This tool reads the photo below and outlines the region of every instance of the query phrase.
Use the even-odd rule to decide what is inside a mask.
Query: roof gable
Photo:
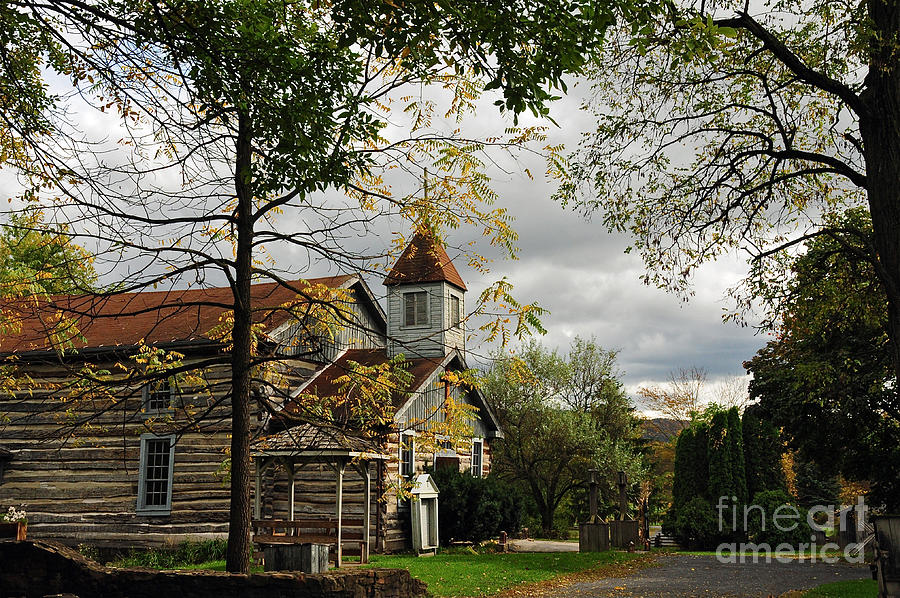
[[[386,286],[408,283],[437,282],[445,281],[454,285],[463,290],[468,290],[445,250],[442,244],[437,242],[432,236],[417,232],[384,281]]]
[[[390,360],[384,349],[349,349],[342,354],[332,363],[322,367],[305,383],[294,392],[293,396],[304,394],[320,397],[329,397],[338,395],[341,386],[337,379],[347,374],[350,369],[350,360],[364,366],[372,366],[385,363]],[[454,351],[441,358],[422,358],[406,359],[407,369],[413,376],[408,389],[398,390],[393,394],[393,405],[396,410],[395,417],[400,417],[437,376],[442,376],[444,371],[453,368],[466,369],[467,367],[461,355],[458,351]],[[503,437],[498,421],[481,392],[476,387],[467,394],[479,410],[479,416],[496,437]],[[288,402],[284,407],[289,413],[300,410],[298,405]]]
[[[384,349],[349,349],[344,352],[333,362],[323,367],[308,381],[295,392],[295,396],[301,393],[324,397],[337,396],[342,385],[336,381],[351,370],[350,361],[368,367],[383,364],[389,361]],[[408,389],[397,389],[393,396],[394,407],[400,409],[409,399],[409,394],[417,390],[430,380],[437,370],[441,368],[444,360],[440,359],[419,358],[406,360],[408,372],[413,376]]]

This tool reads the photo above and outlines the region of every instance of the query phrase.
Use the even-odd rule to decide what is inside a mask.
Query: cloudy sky
[[[549,333],[539,340],[564,352],[573,336],[592,337],[605,348],[617,350],[624,383],[632,395],[637,386],[664,382],[671,370],[698,366],[708,371],[711,396],[717,382],[744,374],[741,364],[763,345],[766,337],[755,335],[752,329],[722,322],[725,290],[742,278],[747,267],[736,255],[703,267],[694,279],[694,295],[686,304],[678,297],[640,283],[643,267],[637,255],[623,253],[630,241],[627,236],[609,234],[601,225],[551,201],[554,188],[541,174],[545,166],[539,157],[526,154],[517,163],[498,156],[499,165],[489,170],[501,204],[514,215],[520,250],[518,261],[503,260],[483,242],[477,249],[495,260],[488,275],[472,271],[461,258],[455,261],[470,290],[471,301],[488,285],[504,275],[514,284],[516,298],[522,302],[536,302],[551,313],[542,320]],[[564,143],[572,149],[593,124],[590,114],[579,109],[585,89],[575,85],[568,96],[554,105],[551,113],[559,126],[547,123],[550,143]],[[116,120],[83,107],[72,111],[73,127],[92,138],[115,139],[118,135]],[[499,115],[490,97],[472,118],[466,120],[464,130],[479,136],[500,130],[512,123]],[[361,245],[383,250],[390,241],[389,229],[380,226],[381,238],[358,240]],[[272,247],[277,264],[288,264],[297,260],[291,249]],[[448,238],[450,245],[462,246],[478,233],[452,232]],[[492,351],[495,346],[470,346],[473,362]],[[9,173],[0,173],[0,182],[10,196],[15,186]],[[380,279],[370,278],[369,283],[377,294],[384,292]],[[331,274],[323,267],[306,275],[311,276]],[[534,181],[524,174],[526,167],[535,173]],[[521,124],[538,124],[526,116]],[[388,227],[405,226],[394,220]]]
[[[734,376],[744,376],[742,362],[748,359],[767,341],[764,335],[755,334],[752,328],[722,322],[723,309],[729,305],[724,293],[746,275],[746,263],[736,254],[701,268],[694,280],[695,295],[686,303],[679,297],[640,283],[643,266],[638,255],[624,253],[630,242],[628,235],[608,233],[600,223],[551,201],[554,187],[540,175],[531,180],[521,171],[526,166],[536,173],[541,172],[541,160],[525,156],[517,168],[507,173],[496,171],[492,178],[504,204],[514,216],[520,249],[518,261],[496,261],[488,277],[459,267],[473,295],[498,276],[507,276],[514,286],[517,299],[537,302],[552,313],[543,320],[549,334],[539,340],[564,352],[573,336],[594,337],[603,347],[620,350],[619,361],[626,387],[632,394],[638,386],[663,382],[671,370],[696,366],[708,371],[707,398],[714,398],[718,384]],[[586,92],[583,85],[575,85],[568,97],[556,103],[551,114],[559,126],[549,125],[550,143],[561,142],[574,149],[583,132],[591,130],[592,118],[588,112],[578,109]],[[498,116],[490,107],[478,113],[484,127]],[[450,237],[451,243],[464,243],[466,239]]]

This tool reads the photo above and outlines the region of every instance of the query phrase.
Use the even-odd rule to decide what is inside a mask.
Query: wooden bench
[[[253,542],[258,545],[312,543],[329,545],[332,554],[331,559],[337,563],[337,522],[334,518],[322,519],[303,518],[292,520],[255,520],[251,522]],[[368,556],[362,519],[342,518],[341,524],[341,551],[343,555],[360,555],[360,563],[368,563]],[[344,545],[351,545],[351,550],[344,550]]]

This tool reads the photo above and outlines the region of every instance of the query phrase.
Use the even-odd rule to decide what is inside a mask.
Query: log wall
[[[227,534],[229,495],[223,466],[230,441],[230,404],[214,404],[221,396],[182,395],[172,410],[150,420],[142,410],[141,388],[123,388],[117,395],[119,404],[105,412],[99,411],[110,404],[97,399],[80,406],[83,414],[97,408],[88,425],[73,430],[68,426],[77,415],[61,390],[54,393],[23,389],[14,397],[0,397],[0,443],[13,452],[0,481],[0,506],[23,505],[29,517],[29,537],[57,539],[71,544],[82,543],[127,547],[175,544],[188,538],[218,537]],[[172,502],[170,514],[149,516],[137,514],[141,435],[151,431],[157,434],[176,433],[173,466]],[[43,382],[60,382],[68,371],[58,366],[40,365],[28,369],[37,387]],[[215,387],[227,381],[225,369],[207,373],[206,380]],[[191,426],[188,412],[202,413],[202,423]]]
[[[59,365],[41,364],[28,369],[35,382],[32,389],[23,389],[13,397],[0,396],[0,445],[13,452],[0,477],[0,509],[23,505],[29,516],[29,537],[55,539],[71,544],[83,543],[120,548],[173,545],[185,540],[226,536],[228,529],[229,488],[225,482],[223,465],[230,442],[230,404],[210,406],[218,396],[207,398],[186,392],[178,399],[175,409],[153,420],[143,415],[141,388],[122,389],[117,407],[101,413],[104,402],[99,399],[81,407],[98,409],[88,427],[74,432],[66,427],[75,414],[61,394],[40,391],[41,382],[64,384],[68,371]],[[399,438],[393,434],[384,451],[395,459],[383,466],[381,480],[372,465],[372,548],[388,552],[410,549],[408,505],[397,499]],[[174,451],[171,513],[164,515],[140,515],[137,510],[140,463],[140,435],[152,430],[156,433],[178,433]],[[328,466],[308,465],[296,471],[296,515],[333,516],[335,474]],[[284,470],[267,476],[264,506],[268,517],[288,517],[288,479]],[[363,479],[349,466],[344,477],[344,515],[361,518],[363,511]],[[227,370],[221,369],[206,374],[207,383],[221,390],[227,387]],[[434,455],[416,451],[416,473],[420,473],[434,462]],[[491,465],[490,439],[484,440],[483,471],[487,476]],[[460,470],[469,471],[469,452],[460,451]],[[189,412],[204,418],[200,426],[189,427]],[[379,485],[385,493],[378,497]]]

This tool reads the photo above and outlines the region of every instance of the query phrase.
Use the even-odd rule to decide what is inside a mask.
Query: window
[[[427,304],[428,302],[428,293],[424,291],[416,292],[404,293],[403,297],[404,301],[404,326],[423,326],[428,324]]]
[[[473,440],[472,447],[471,462],[471,466],[470,470],[472,475],[475,477],[482,477],[483,440]]]
[[[436,453],[434,453],[433,466],[435,470],[447,468],[451,468],[458,472],[459,470],[459,457],[456,452],[452,440],[444,439],[439,441]]]
[[[170,379],[165,379],[154,381],[143,387],[143,408],[144,412],[152,414],[171,410],[174,404],[175,392]]]
[[[414,438],[412,435],[400,434],[400,475],[404,477],[412,477],[415,472],[414,447]]]
[[[451,320],[451,327],[460,327],[461,321],[461,305],[460,298],[456,296],[451,295],[451,308],[450,312]]]
[[[143,434],[141,438],[141,442],[137,513],[150,515],[157,514],[168,514],[171,510],[174,449],[174,436],[158,436],[154,434]]]

